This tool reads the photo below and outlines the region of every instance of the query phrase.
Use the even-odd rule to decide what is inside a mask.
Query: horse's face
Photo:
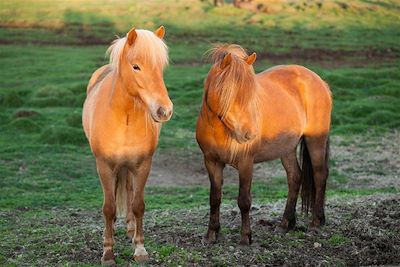
[[[149,111],[153,119],[157,122],[163,122],[167,121],[171,118],[173,110],[173,104],[169,97],[163,78],[163,66],[153,66],[140,57],[135,57],[129,58],[128,56],[129,50],[134,43],[137,36],[134,28],[128,34],[128,39],[122,57],[125,57],[125,64],[121,66],[122,80],[129,95],[130,95],[141,101]],[[161,27],[153,33],[159,38],[162,39],[164,35],[164,27]],[[151,51],[157,53],[160,51]]]
[[[245,143],[252,140],[256,137],[256,125],[253,120],[253,116],[252,111],[249,107],[241,107],[235,102],[228,111],[226,115],[222,120],[225,126],[229,129],[231,133],[238,143]]]
[[[254,90],[252,81],[254,81],[252,65],[255,59],[255,53],[245,59],[235,58],[236,61],[241,60],[248,64],[240,64],[240,62],[232,63],[232,54],[227,54],[220,64],[215,64],[211,69],[205,82],[206,94],[206,104],[211,111],[216,114],[229,131],[232,136],[240,143],[244,143],[252,140],[256,137],[257,129],[257,124],[255,121],[255,103],[250,90]],[[243,68],[250,68],[242,70],[238,69],[238,64]]]

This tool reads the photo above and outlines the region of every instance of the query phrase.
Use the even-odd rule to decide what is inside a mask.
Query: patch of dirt
[[[328,199],[326,209],[327,225],[317,231],[307,231],[309,219],[299,215],[296,229],[285,234],[275,233],[274,230],[280,219],[284,205],[284,201],[263,205],[253,206],[251,213],[251,221],[253,237],[253,245],[244,247],[238,245],[240,234],[240,212],[236,206],[226,205],[221,206],[221,234],[217,243],[213,245],[206,245],[201,242],[203,234],[207,231],[208,207],[204,206],[196,209],[168,210],[156,210],[145,213],[145,231],[146,245],[150,255],[149,266],[181,265],[186,266],[223,266],[227,265],[244,266],[338,266],[381,265],[400,265],[400,227],[398,223],[400,216],[400,197],[395,195],[376,195],[354,199]],[[76,209],[52,209],[26,220],[27,216],[32,216],[32,211],[0,212],[1,217],[10,219],[9,231],[14,235],[0,244],[1,253],[6,260],[5,264],[19,264],[47,266],[64,265],[68,262],[74,264],[100,264],[103,222],[100,213]],[[117,231],[115,252],[119,262],[125,265],[133,262],[133,251],[125,234],[125,227],[120,219],[116,226]]]
[[[292,47],[290,52],[284,53],[265,52],[257,53],[258,60],[267,60],[275,64],[285,64],[289,62],[300,64],[310,64],[317,63],[321,66],[327,68],[333,68],[346,66],[357,67],[366,67],[364,66],[374,64],[378,65],[394,63],[398,60],[400,50],[387,48],[386,50],[372,48],[368,49],[362,49],[354,51],[337,50],[333,50],[318,48],[320,49],[315,48],[307,49],[308,48]]]
[[[152,239],[164,244],[175,244],[190,251],[191,255],[187,257],[187,265],[214,265],[220,263],[227,263],[240,266],[278,265],[295,266],[348,265],[346,266],[399,264],[400,242],[400,227],[397,221],[400,215],[400,198],[396,196],[377,196],[348,200],[330,199],[327,203],[327,225],[318,231],[307,231],[308,218],[299,216],[296,230],[285,234],[279,234],[274,232],[284,208],[284,202],[253,207],[251,212],[253,239],[253,244],[249,247],[242,247],[237,245],[240,237],[240,212],[236,206],[223,206],[221,210],[221,219],[222,233],[217,244],[211,246],[202,244],[201,239],[206,230],[208,219],[207,211],[203,210],[174,213],[168,211],[150,215],[149,219],[157,217],[158,223],[148,223],[148,232]]]
[[[340,187],[347,188],[365,187],[369,188],[400,187],[400,131],[395,131],[378,137],[360,136],[346,138],[335,136],[331,138],[331,159],[330,170],[333,177],[338,176],[345,177],[345,181],[340,181]],[[199,185],[209,186],[208,175],[204,165],[200,148],[195,151],[177,151],[179,152],[168,151],[160,152],[155,155],[150,176],[147,184],[154,185],[176,186]],[[279,160],[272,161],[254,165],[254,181],[261,181],[267,183],[277,177],[287,177],[284,169]],[[227,166],[224,171],[224,183],[238,184],[238,175],[236,170],[231,167]]]
[[[394,131],[377,137],[369,137],[368,135],[351,137],[346,140],[340,137],[336,137],[332,138],[331,153],[331,170],[337,171],[337,174],[347,177],[347,181],[343,186],[347,188],[364,187],[371,188],[400,187],[400,131]]]

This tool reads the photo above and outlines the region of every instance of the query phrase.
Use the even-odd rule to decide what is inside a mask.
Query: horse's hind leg
[[[127,172],[123,175],[127,175],[126,190],[127,188],[127,211],[126,216],[127,232],[127,236],[132,239],[134,237],[135,229],[135,220],[133,212],[133,173],[128,170],[125,171]]]
[[[143,223],[143,217],[145,208],[144,197],[144,190],[150,170],[152,161],[151,157],[150,157],[143,160],[139,166],[131,166],[130,170],[134,175],[133,198],[132,206],[135,224],[135,229],[133,241],[135,248],[134,257],[136,261],[144,261],[148,259],[148,254],[144,246]]]
[[[205,158],[205,165],[209,174],[210,186],[210,216],[209,220],[208,231],[204,239],[204,241],[210,244],[216,242],[217,238],[220,228],[220,213],[221,193],[223,182],[223,172],[224,164],[216,161]]]
[[[103,255],[101,260],[103,264],[115,264],[114,256],[113,251],[114,240],[113,235],[113,225],[115,221],[116,217],[116,212],[115,189],[115,182],[116,180],[113,174],[112,167],[106,162],[102,160],[96,159],[97,167],[98,172],[102,186],[103,192],[103,213],[105,224],[103,246]]]
[[[285,210],[280,227],[276,230],[287,231],[294,228],[296,223],[295,212],[297,200],[298,195],[301,182],[300,175],[300,170],[297,159],[296,154],[296,149],[280,159],[285,169],[287,174],[288,190],[288,195]]]
[[[325,224],[325,215],[324,211],[325,199],[326,184],[328,176],[329,171],[328,166],[329,142],[329,135],[323,135],[321,136],[305,136],[305,140],[309,153],[311,161],[314,179],[315,189],[315,200],[312,211],[313,217],[310,227],[317,227]]]

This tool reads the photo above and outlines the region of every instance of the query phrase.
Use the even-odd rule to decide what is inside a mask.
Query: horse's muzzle
[[[173,112],[172,109],[173,108],[168,108],[164,107],[160,106],[162,107],[159,107],[153,117],[157,122],[164,122],[168,121],[171,117]]]
[[[248,132],[239,133],[235,133],[235,139],[236,139],[238,143],[242,144],[248,142],[252,140],[256,137],[256,135],[252,133],[247,131]]]

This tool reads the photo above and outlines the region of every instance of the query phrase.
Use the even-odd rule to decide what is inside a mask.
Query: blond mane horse
[[[302,189],[303,208],[307,213],[310,207],[313,215],[311,226],[317,227],[325,223],[324,204],[326,182],[328,175],[328,148],[332,102],[330,89],[319,76],[304,67],[295,65],[277,66],[255,75],[252,65],[256,58],[255,52],[249,57],[244,49],[237,45],[218,45],[210,52],[214,63],[205,82],[205,91],[201,111],[197,122],[196,137],[203,154],[211,185],[210,196],[210,215],[208,231],[204,240],[210,243],[216,242],[220,226],[219,215],[224,166],[229,163],[239,171],[239,188],[238,205],[241,211],[242,224],[240,244],[251,244],[251,234],[249,212],[251,205],[251,186],[254,163],[280,158],[287,173],[288,185],[288,196],[285,210],[279,229],[286,231],[296,226],[295,209],[300,185]],[[302,168],[300,169],[295,150],[300,141],[302,145],[301,154]]]
[[[163,79],[163,69],[168,62],[167,47],[162,39],[166,30],[162,26],[154,32],[143,30],[130,30],[126,37],[115,40],[108,50],[110,57],[110,64],[103,66],[94,72],[87,87],[87,97],[84,104],[82,117],[84,130],[92,151],[96,158],[97,169],[100,179],[104,195],[103,206],[103,214],[105,223],[102,264],[115,264],[113,249],[114,242],[113,235],[113,225],[116,219],[117,212],[126,216],[127,232],[135,246],[134,258],[139,261],[148,259],[148,254],[144,246],[144,239],[142,227],[142,221],[145,207],[144,200],[144,189],[152,163],[152,156],[155,151],[162,122],[168,121],[172,114],[172,103],[168,95]]]

